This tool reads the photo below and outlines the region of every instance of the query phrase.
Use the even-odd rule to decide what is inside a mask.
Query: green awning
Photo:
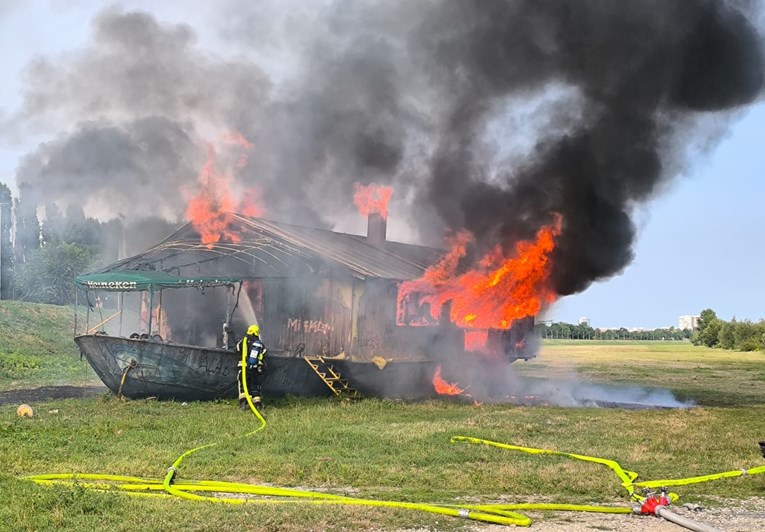
[[[242,281],[242,278],[218,277],[182,277],[159,271],[125,270],[120,270],[109,272],[88,274],[77,276],[75,282],[79,287],[91,290],[110,291],[154,291],[169,288],[198,287],[217,286],[228,285]]]

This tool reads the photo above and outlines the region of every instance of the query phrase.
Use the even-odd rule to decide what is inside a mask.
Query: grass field
[[[694,401],[697,405],[742,407],[762,405],[765,397],[765,352],[738,352],[694,346],[688,342],[643,342],[568,340],[548,340],[543,346],[541,354],[535,359],[517,366],[520,374],[531,376],[566,379],[576,375],[594,382],[626,385],[631,383],[653,388],[665,388],[673,391],[680,401]]]
[[[191,403],[118,400],[111,395],[36,403],[34,418],[18,418],[13,404],[0,405],[0,529],[17,530],[336,530],[465,529],[467,521],[405,510],[352,507],[330,507],[307,504],[235,506],[94,492],[81,488],[45,488],[19,478],[25,475],[49,473],[104,473],[159,478],[182,452],[207,443],[220,442],[185,459],[177,479],[222,480],[319,490],[362,497],[415,502],[548,502],[626,504],[627,500],[616,476],[603,466],[556,456],[540,456],[463,443],[449,444],[450,436],[461,435],[613,459],[645,480],[686,477],[764,465],[756,441],[765,440],[765,354],[728,352],[697,348],[686,343],[557,341],[544,344],[538,359],[514,365],[524,380],[550,379],[590,386],[668,388],[682,400],[696,403],[694,408],[638,410],[611,408],[474,404],[451,400],[416,403],[371,399],[350,403],[331,400],[291,399],[267,402],[267,428],[251,437],[239,437],[259,426],[257,420],[228,401]],[[22,352],[37,368],[30,383],[53,382],[57,371],[77,377],[84,373],[75,348],[51,354],[50,345],[65,345],[67,329],[56,330],[55,308],[39,306],[35,311],[50,321],[51,337],[41,342],[33,335],[0,344],[0,353]],[[765,497],[765,474],[678,487],[682,500],[712,505],[717,497]],[[0,385],[17,387],[27,381],[0,376]],[[13,324],[0,315],[0,330],[13,335]],[[538,519],[566,519],[558,513],[533,514]],[[12,311],[21,318],[29,309],[22,305]]]
[[[74,308],[70,307],[24,303],[16,301],[0,301],[0,391],[46,385],[67,384],[93,384],[98,381],[97,377],[85,361],[80,359],[78,347],[73,341],[74,321]]]

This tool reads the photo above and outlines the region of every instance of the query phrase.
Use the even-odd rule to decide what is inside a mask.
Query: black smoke
[[[56,201],[61,209],[72,203],[83,206],[89,215],[105,219],[112,217],[130,220],[159,217],[175,222],[183,220],[186,203],[194,191],[205,156],[204,142],[229,133],[246,110],[254,121],[269,90],[269,80],[257,65],[249,61],[221,60],[197,48],[195,32],[188,24],[162,24],[150,14],[109,9],[97,14],[92,21],[93,35],[89,47],[55,57],[37,57],[27,68],[23,107],[16,116],[16,128],[48,139],[21,160],[16,175],[17,183],[25,188],[27,196],[41,205]]]
[[[763,82],[763,53],[760,35],[744,13],[730,3],[702,0],[647,0],[636,2],[574,1],[550,0],[459,2],[440,2],[417,37],[421,61],[449,90],[446,94],[450,104],[423,194],[452,228],[468,228],[479,237],[479,246],[507,245],[532,236],[541,225],[552,222],[552,213],[563,214],[563,227],[554,258],[553,280],[558,294],[565,295],[584,290],[591,282],[617,273],[631,261],[635,230],[630,216],[636,204],[649,199],[674,170],[676,138],[690,135],[695,117],[744,105],[759,96]],[[537,91],[542,92],[557,85],[575,90],[579,116],[552,123],[536,138],[529,156],[518,165],[495,169],[492,181],[487,181],[479,143],[482,132],[507,97]],[[524,135],[523,129],[510,134]]]
[[[90,47],[57,57],[41,58],[30,64],[20,122],[50,138],[25,158],[17,173],[18,183],[30,186],[40,202],[79,202],[94,211],[99,206],[128,220],[151,216],[182,219],[186,202],[181,189],[193,189],[204,154],[201,144],[215,134],[237,129],[255,146],[239,177],[241,187],[260,186],[271,218],[330,227],[353,209],[353,182],[391,183],[396,188],[390,216],[408,221],[411,234],[393,235],[432,243],[448,229],[468,229],[478,236],[474,255],[498,243],[510,247],[562,214],[562,232],[554,259],[554,284],[559,295],[571,294],[622,270],[631,260],[636,231],[631,218],[636,207],[651,198],[688,160],[688,145],[731,120],[736,110],[759,97],[763,82],[763,47],[756,23],[759,3],[704,0],[607,0],[357,1],[341,0],[322,2],[228,0],[209,22],[233,52],[224,54],[207,51],[198,40],[199,27],[159,22],[152,14],[109,9],[95,16]]]

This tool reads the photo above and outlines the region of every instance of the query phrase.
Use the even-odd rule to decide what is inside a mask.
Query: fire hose
[[[63,484],[76,484],[81,487],[102,491],[115,490],[138,496],[176,496],[189,500],[234,504],[287,504],[297,502],[314,504],[386,507],[416,510],[496,524],[522,526],[530,526],[531,519],[504,508],[492,510],[483,510],[473,506],[454,507],[446,505],[363,499],[302,490],[215,481],[196,481],[174,482],[180,465],[186,457],[201,450],[213,447],[221,442],[215,442],[190,449],[178,457],[168,469],[164,479],[150,479],[126,476],[93,474],[58,474],[29,476],[25,478],[42,485]],[[261,424],[258,428],[245,434],[239,438],[251,436],[265,428],[266,421],[253,403],[248,390],[246,371],[246,350],[242,348],[242,382],[248,406]],[[264,497],[282,497],[282,499],[245,499],[198,495],[197,492],[204,492],[248,494]]]
[[[186,451],[175,460],[163,479],[154,479],[126,476],[95,474],[53,474],[24,477],[42,485],[72,484],[99,491],[118,491],[136,496],[179,497],[189,500],[234,504],[256,504],[275,505],[296,503],[399,508],[414,510],[496,524],[520,526],[529,526],[532,520],[516,511],[531,510],[574,511],[629,514],[636,513],[656,515],[692,530],[703,532],[714,532],[715,529],[680,516],[666,508],[679,497],[673,493],[667,493],[664,487],[690,484],[730,477],[765,473],[765,466],[689,478],[635,482],[639,474],[624,469],[614,460],[546,449],[524,447],[464,436],[453,436],[450,443],[464,442],[485,445],[533,454],[558,455],[608,466],[615,473],[632,499],[641,503],[641,507],[583,505],[540,503],[457,505],[437,503],[419,503],[365,499],[304,490],[218,481],[176,481],[176,475],[183,460],[195,452],[216,446],[219,442],[203,445]],[[250,398],[246,380],[246,371],[242,371],[243,385],[248,405],[261,424],[258,428],[237,438],[250,436],[265,428],[267,423]],[[222,493],[254,495],[262,498],[237,498],[221,496]],[[656,497],[647,490],[662,486],[661,497]],[[214,496],[197,494],[210,492],[218,494]],[[638,488],[645,491],[643,496],[637,493]]]
[[[703,532],[716,532],[715,528],[683,517],[671,511],[666,507],[679,498],[677,494],[667,492],[666,487],[671,486],[686,485],[726,478],[765,473],[765,465],[747,469],[733,470],[714,474],[680,479],[670,479],[640,482],[634,482],[639,475],[632,471],[624,470],[616,461],[595,457],[552,450],[517,446],[481,439],[462,436],[455,436],[450,439],[450,443],[464,442],[487,445],[510,450],[514,450],[532,454],[544,454],[564,456],[580,460],[602,464],[613,470],[622,482],[622,486],[626,489],[631,499],[640,502],[641,506],[634,508],[632,512],[647,515],[655,515],[663,518],[694,531]],[[661,487],[661,491],[658,497],[648,489]],[[638,494],[635,488],[642,488],[645,493],[644,497]],[[530,504],[526,509],[541,509],[538,505]],[[765,448],[762,455],[765,456]]]
[[[229,503],[234,504],[256,503],[265,504],[281,504],[293,502],[289,498],[314,504],[356,505],[385,507],[393,507],[424,511],[437,514],[446,515],[497,524],[529,526],[531,520],[526,517],[504,509],[494,512],[478,511],[469,507],[455,508],[431,504],[373,500],[347,497],[308,491],[220,482],[212,482],[173,484],[173,480],[182,461],[188,456],[200,450],[218,445],[217,442],[194,448],[180,455],[169,469],[160,486],[164,493],[191,500]],[[261,424],[256,430],[246,434],[242,437],[250,436],[265,428],[266,422],[262,415],[252,402],[247,384],[246,357],[246,345],[242,347],[242,383],[248,405]],[[287,499],[244,499],[204,496],[192,492],[207,491],[237,493],[246,493],[264,496],[279,496]],[[140,481],[138,485],[124,484],[117,488],[124,490],[140,490],[147,491],[160,487],[153,483]],[[104,489],[98,486],[94,489]],[[100,480],[97,476],[94,480]]]
[[[168,494],[175,495],[182,498],[193,500],[216,500],[216,498],[198,496],[198,495],[180,490],[173,486],[172,482],[182,461],[188,456],[198,451],[218,445],[221,442],[216,442],[191,449],[180,455],[168,469],[163,482],[163,488]],[[246,400],[251,410],[260,422],[260,426],[256,429],[240,437],[244,438],[250,436],[258,432],[266,427],[266,422],[262,415],[254,405],[250,396],[247,381],[246,361],[247,355],[247,345],[243,340],[241,354],[241,368],[242,382],[245,394]]]
[[[697,532],[719,532],[717,529],[705,524],[697,522],[679,515],[676,513],[671,511],[663,505],[658,505],[655,510],[655,515],[656,515],[690,530]]]

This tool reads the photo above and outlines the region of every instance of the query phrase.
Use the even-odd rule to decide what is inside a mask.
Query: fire
[[[479,351],[487,344],[488,338],[488,330],[482,330],[466,330],[464,334],[464,347],[466,351]]]
[[[465,391],[454,384],[451,384],[442,379],[441,374],[441,368],[439,365],[436,370],[432,381],[436,392],[441,395],[459,395]]]
[[[513,252],[506,256],[501,246],[497,246],[489,252],[470,270],[463,273],[457,273],[459,262],[466,254],[468,245],[474,237],[468,232],[459,233],[451,240],[448,252],[439,263],[428,269],[422,278],[402,283],[399,288],[398,299],[398,325],[418,325],[404,315],[410,298],[419,298],[419,304],[429,304],[430,324],[436,323],[445,304],[451,302],[449,313],[450,321],[460,327],[472,329],[466,335],[466,343],[476,344],[487,337],[475,330],[510,329],[514,320],[530,316],[535,316],[557,298],[549,280],[551,269],[550,255],[554,248],[555,237],[560,233],[561,219],[558,215],[552,224],[542,227],[537,233],[534,241],[519,241],[514,247]]]
[[[244,193],[237,208],[237,212],[249,217],[257,217],[262,215],[264,211],[263,206],[263,200],[259,189],[250,189]]]
[[[238,212],[248,216],[259,216],[263,214],[262,202],[259,190],[253,189],[245,192],[238,202],[231,190],[233,174],[218,169],[216,149],[211,143],[205,143],[207,158],[199,176],[200,191],[188,200],[186,215],[200,235],[202,243],[210,247],[222,240],[239,241],[240,237],[230,226],[225,213]],[[239,170],[246,165],[252,146],[240,133],[235,132],[224,136],[223,143],[235,146],[241,150],[233,166]]]
[[[393,192],[393,188],[389,186],[380,185],[373,183],[365,186],[358,183],[354,183],[354,201],[360,213],[364,216],[368,216],[371,214],[380,214],[383,219],[387,219],[387,212],[388,204]]]
[[[253,144],[248,141],[240,132],[234,131],[226,134],[223,138],[224,142],[236,145],[242,148],[242,152],[236,162],[236,167],[242,169],[246,164],[249,157],[249,151],[253,149]]]

